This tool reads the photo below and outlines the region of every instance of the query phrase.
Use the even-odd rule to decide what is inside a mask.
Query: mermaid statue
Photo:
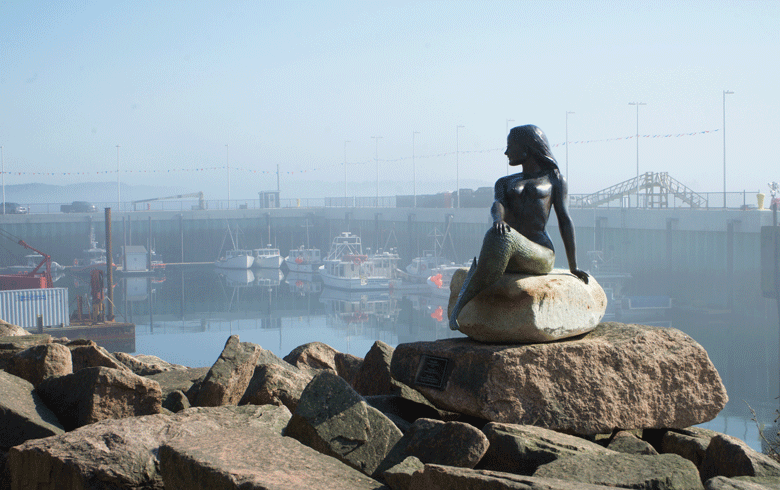
[[[510,166],[522,166],[522,172],[502,177],[496,181],[494,202],[491,208],[493,224],[485,235],[478,259],[473,260],[449,319],[451,330],[459,330],[458,317],[464,306],[482,291],[499,280],[505,272],[542,275],[550,272],[554,266],[555,256],[553,244],[545,228],[549,218],[551,207],[555,210],[571,273],[587,284],[589,274],[577,268],[574,227],[567,209],[567,183],[561,175],[557,163],[552,154],[546,137],[541,129],[533,125],[514,127],[508,135],[506,153]]]

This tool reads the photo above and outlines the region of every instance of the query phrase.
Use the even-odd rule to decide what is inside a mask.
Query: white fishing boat
[[[253,267],[272,269],[277,269],[281,266],[283,259],[278,248],[273,248],[270,244],[265,248],[253,249],[254,261]]]
[[[316,272],[323,263],[322,255],[320,250],[316,248],[304,248],[303,245],[301,247],[290,251],[287,257],[284,258],[284,262],[290,272],[311,273]]]
[[[234,238],[231,232],[229,224],[227,224],[227,231],[222,243],[223,247],[228,236],[232,244],[232,249],[226,251],[224,255],[220,256],[215,262],[215,266],[224,269],[248,269],[252,267],[255,261],[254,251],[250,249],[242,249],[238,247],[238,229]],[[221,246],[220,251],[223,250]]]
[[[363,253],[360,237],[345,232],[333,239],[330,252],[319,269],[319,272],[325,286],[335,288],[348,290],[355,289],[382,289],[389,288],[391,280],[395,279],[397,264],[400,258],[395,252],[382,251],[369,256]]]
[[[406,266],[405,270],[410,276],[425,279],[431,276],[432,271],[450,263],[446,258],[436,254],[435,251],[423,251],[423,255],[412,259],[411,263]]]
[[[215,266],[225,269],[250,269],[255,261],[255,258],[251,249],[233,249],[227,251],[225,255],[221,257],[215,262]]]
[[[35,253],[26,255],[25,254],[26,264],[22,265],[12,265],[7,268],[15,273],[28,273],[37,268],[44,260],[43,255]],[[59,271],[66,268],[55,261],[51,261],[51,271]]]
[[[98,242],[96,241],[93,227],[90,222],[90,248],[83,250],[82,257],[75,259],[73,265],[70,270],[77,273],[89,273],[94,269],[106,270],[107,264],[107,260],[106,249],[98,246]],[[112,268],[116,269],[116,264],[112,263]]]

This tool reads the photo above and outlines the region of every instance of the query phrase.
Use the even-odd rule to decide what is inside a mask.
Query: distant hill
[[[5,189],[6,201],[19,203],[25,205],[40,203],[68,203],[79,200],[95,203],[115,202],[117,198],[117,185],[105,182],[94,182],[79,184],[62,185],[37,184],[39,183],[6,185]],[[174,195],[193,192],[183,188],[140,185],[134,186],[122,184],[120,188],[122,202]]]

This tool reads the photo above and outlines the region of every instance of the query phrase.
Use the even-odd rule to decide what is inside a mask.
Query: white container
[[[69,326],[69,305],[67,288],[43,288],[41,289],[28,289],[0,291],[0,319],[12,324],[28,329],[36,328],[37,324],[37,316],[42,315],[43,327],[58,326]]]

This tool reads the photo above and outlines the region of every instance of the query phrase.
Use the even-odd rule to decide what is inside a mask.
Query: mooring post
[[[106,275],[107,281],[107,290],[108,306],[106,319],[109,321],[114,321],[113,284],[113,259],[112,246],[111,223],[111,208],[107,207],[105,210],[105,224],[106,246],[106,263],[107,271]]]

